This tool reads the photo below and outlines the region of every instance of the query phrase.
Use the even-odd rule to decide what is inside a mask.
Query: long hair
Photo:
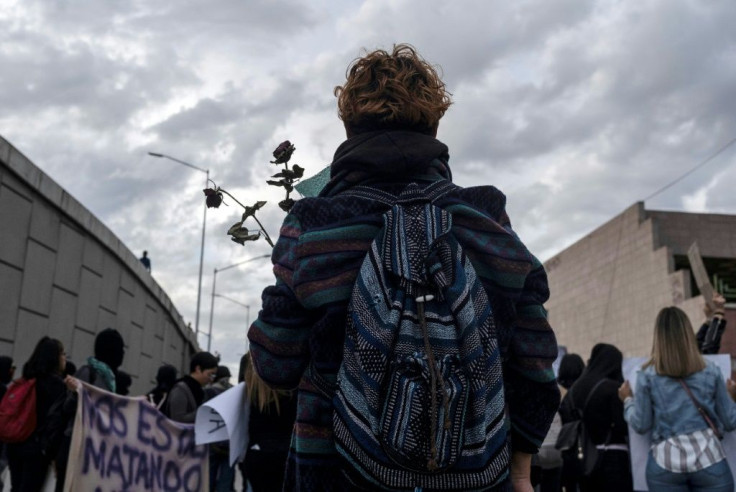
[[[422,58],[413,46],[406,44],[395,44],[391,53],[384,50],[375,50],[353,61],[347,70],[345,84],[334,89],[334,93],[338,100],[338,115],[344,123],[349,136],[363,132],[386,129],[399,130],[410,130],[435,135],[440,120],[451,104],[450,94],[447,90],[436,69]]]
[[[252,404],[256,405],[260,412],[265,413],[269,413],[272,408],[275,410],[276,414],[280,414],[280,397],[289,396],[292,392],[281,390],[276,390],[267,385],[258,375],[254,368],[249,352],[243,357],[247,357],[247,362],[245,362],[244,377],[248,397]]]
[[[678,378],[683,378],[704,369],[706,365],[704,360],[698,349],[693,330],[687,315],[680,309],[674,306],[663,308],[659,313],[656,320],[654,332],[651,358],[643,367],[653,366],[658,374]]]
[[[64,351],[63,344],[58,340],[45,336],[40,339],[28,361],[24,364],[22,374],[24,379],[28,379],[55,374],[61,376],[63,368],[61,367],[60,358]]]

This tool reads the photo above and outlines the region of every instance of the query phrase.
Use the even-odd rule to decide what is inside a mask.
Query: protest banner
[[[250,419],[250,405],[244,383],[240,383],[203,404],[197,410],[197,417],[194,424],[195,439],[197,444],[205,444],[222,441],[230,441],[230,466],[234,465],[236,461],[243,459],[248,448],[248,423]]]
[[[693,276],[706,304],[712,309],[714,309],[713,300],[714,290],[701,256],[697,242],[692,243],[687,253]]]
[[[209,473],[208,446],[195,444],[194,425],[177,423],[168,419],[161,413],[144,397],[129,398],[113,394],[82,382],[78,389],[78,401],[64,491],[71,492],[165,491],[204,492],[209,491]]]
[[[649,450],[652,444],[651,433],[638,434],[629,426],[629,441],[631,465],[635,491],[648,491],[645,475],[646,466]],[[648,358],[628,358],[623,361],[622,368],[624,378],[630,382],[635,398],[636,396],[636,375]],[[736,432],[726,432],[722,442],[732,474],[736,475]],[[720,354],[718,355],[703,355],[704,359],[718,365],[725,380],[731,375],[731,360],[729,354]]]
[[[195,432],[196,444],[204,444],[229,440],[229,462],[231,467],[240,459],[244,458],[249,440],[248,427],[250,408],[247,399],[247,394],[245,390],[245,382],[241,383],[225,391],[216,397],[204,403],[197,411],[195,423]]]

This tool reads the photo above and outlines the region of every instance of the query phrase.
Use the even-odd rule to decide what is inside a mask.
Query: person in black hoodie
[[[623,403],[618,397],[618,389],[623,382],[622,365],[623,355],[614,345],[599,343],[593,347],[587,368],[571,388],[568,394],[576,408],[583,410],[583,422],[591,439],[598,449],[599,459],[593,473],[581,481],[581,491],[609,492],[625,492],[633,490],[628,444],[628,428],[623,416]]]
[[[561,421],[562,425],[577,419],[570,395],[569,390],[582,374],[585,369],[585,363],[579,354],[569,353],[564,355],[560,363],[557,380],[561,388],[561,392],[563,396],[559,411]],[[561,483],[567,492],[576,492],[582,471],[577,455],[577,450],[571,449],[561,453],[563,461]]]
[[[96,335],[94,349],[94,357],[88,357],[87,363],[75,371],[74,378],[116,394],[117,386],[116,382],[118,369],[122,364],[125,352],[124,341],[121,335],[116,329],[106,328]],[[77,393],[73,389],[74,383],[67,384],[70,390],[64,403],[62,412],[65,429],[55,459],[57,477],[56,486],[56,492],[61,492],[63,489],[77,405]]]
[[[7,452],[11,478],[11,484],[13,492],[36,492],[42,489],[51,460],[56,451],[63,426],[61,418],[61,406],[66,394],[66,387],[62,378],[66,362],[66,356],[62,343],[58,340],[44,336],[37,344],[30,358],[23,368],[22,374],[23,379],[36,379],[36,428],[27,440],[19,443],[8,444]]]
[[[157,384],[147,395],[150,402],[159,409],[162,409],[166,402],[168,394],[175,383],[177,379],[177,372],[176,368],[168,364],[164,364],[158,368],[156,379]]]
[[[75,376],[78,379],[113,393],[116,393],[117,388],[116,381],[116,376],[118,369],[122,364],[125,352],[124,341],[121,335],[117,330],[111,328],[107,328],[98,333],[95,340],[94,357],[87,358],[87,364],[79,368]]]

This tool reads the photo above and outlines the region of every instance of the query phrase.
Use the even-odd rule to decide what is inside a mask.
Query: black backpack
[[[583,477],[591,475],[596,468],[600,455],[599,451],[591,439],[588,431],[585,425],[583,417],[591,398],[596,390],[606,379],[602,379],[594,385],[587,397],[582,409],[575,407],[571,388],[567,399],[565,400],[569,402],[571,413],[575,416],[575,420],[568,422],[563,425],[556,441],[555,448],[572,457],[577,461],[578,466],[575,467]],[[610,429],[606,441],[607,444],[611,434]]]

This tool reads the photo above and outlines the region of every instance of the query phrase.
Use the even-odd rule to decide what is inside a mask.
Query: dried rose
[[[209,188],[203,190],[206,197],[206,206],[209,208],[218,208],[222,204],[223,198],[222,193],[218,190]]]
[[[273,155],[275,160],[270,162],[274,164],[280,164],[287,163],[295,150],[295,146],[291,144],[292,143],[287,140],[283,142],[274,150]]]
[[[278,205],[281,209],[288,213],[291,209],[293,206],[295,202],[292,198],[288,198],[278,203]]]

